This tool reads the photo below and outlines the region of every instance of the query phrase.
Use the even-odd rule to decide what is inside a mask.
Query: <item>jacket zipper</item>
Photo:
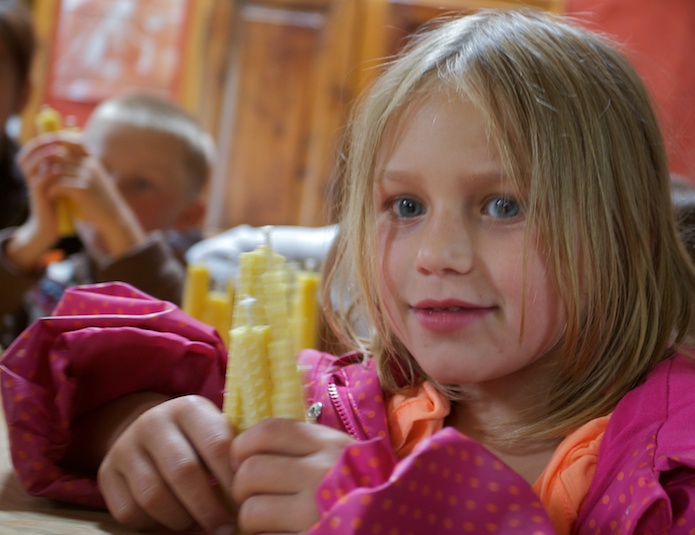
[[[338,388],[334,381],[331,381],[328,385],[328,394],[331,400],[335,410],[348,434],[359,440],[366,440],[368,437],[361,427],[357,424],[355,416],[349,403],[345,400],[343,400]]]

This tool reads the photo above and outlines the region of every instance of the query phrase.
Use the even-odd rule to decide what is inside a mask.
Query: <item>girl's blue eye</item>
[[[424,206],[418,201],[408,198],[402,198],[394,201],[393,206],[394,211],[398,217],[409,218],[420,216],[424,213]]]
[[[495,218],[504,219],[510,219],[518,216],[521,212],[521,207],[519,203],[512,198],[498,197],[488,201],[485,207],[485,212]]]

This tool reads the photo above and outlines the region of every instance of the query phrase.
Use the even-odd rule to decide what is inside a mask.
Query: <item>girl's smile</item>
[[[454,299],[448,299],[441,301],[428,299],[419,302],[411,307],[416,320],[420,323],[423,328],[436,333],[452,333],[464,329],[474,322],[479,321],[486,315],[494,312],[495,307],[484,306]]]

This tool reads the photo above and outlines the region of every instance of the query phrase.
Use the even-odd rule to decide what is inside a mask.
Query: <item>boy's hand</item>
[[[98,482],[111,514],[120,522],[135,529],[146,529],[162,526],[175,530],[187,530],[200,527],[210,530],[223,526],[231,526],[234,522],[233,514],[221,489],[231,489],[232,479],[230,448],[232,434],[226,418],[212,402],[199,396],[185,396],[167,401],[145,412],[126,428],[110,449],[99,469]],[[214,477],[219,483],[217,489],[211,482]]]
[[[40,224],[41,232],[36,235],[50,236],[53,244],[57,238],[57,225],[54,204],[57,197],[69,198],[79,209],[81,218],[86,224],[78,224],[77,229],[85,246],[93,257],[107,255],[118,257],[145,239],[145,232],[108,171],[99,160],[90,154],[83,144],[79,134],[63,131],[42,135],[29,141],[19,154],[18,162],[30,188],[32,217]]]
[[[54,246],[59,237],[55,201],[65,175],[75,174],[81,159],[85,153],[78,141],[75,133],[60,132],[41,135],[27,142],[18,155],[17,163],[22,172],[28,187],[30,204],[30,215],[26,222],[16,230],[7,247],[6,253],[10,261],[23,271],[30,271],[39,267],[43,254]],[[62,139],[71,139],[70,143],[74,148],[69,150],[62,145]]]
[[[232,461],[235,472],[231,493],[238,506],[238,523],[241,530],[247,533],[306,533],[319,519],[315,496],[318,486],[338,459],[345,447],[355,441],[349,435],[325,426],[285,419],[270,419],[261,422],[240,434],[232,442]]]

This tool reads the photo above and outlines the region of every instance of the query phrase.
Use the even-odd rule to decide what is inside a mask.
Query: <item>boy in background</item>
[[[214,148],[210,137],[188,113],[172,102],[149,94],[131,94],[107,100],[94,110],[82,134],[65,131],[41,135],[26,143],[17,158],[30,191],[30,216],[23,225],[0,231],[0,314],[6,315],[2,341],[5,346],[34,318],[50,314],[65,288],[72,285],[111,281],[124,281],[157,298],[180,303],[185,276],[184,252],[199,239],[205,208],[202,196],[211,171]],[[45,258],[59,240],[55,203],[58,197],[66,198],[80,210],[74,225],[85,250],[69,256],[63,261],[47,263]]]

